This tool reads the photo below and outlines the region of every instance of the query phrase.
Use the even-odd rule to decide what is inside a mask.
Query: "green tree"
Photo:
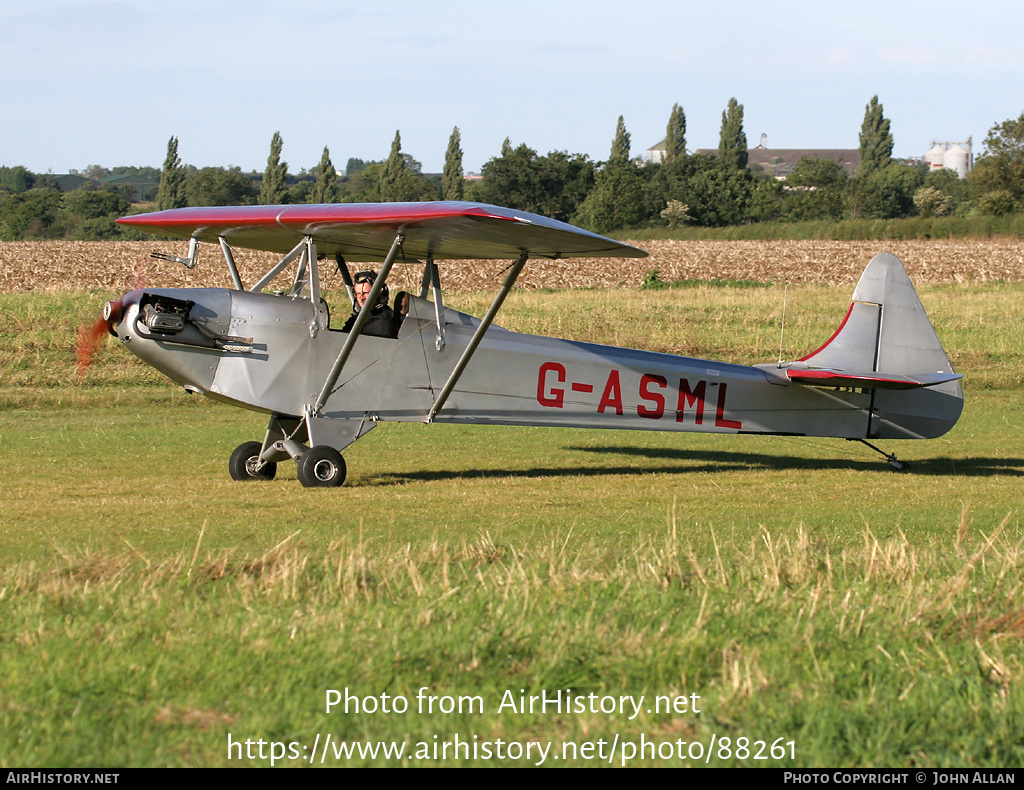
[[[860,162],[856,175],[867,176],[874,172],[883,170],[889,166],[894,142],[890,129],[890,121],[884,117],[882,107],[876,94],[866,106],[864,119],[859,137]]]
[[[925,175],[923,167],[892,162],[882,170],[875,170],[866,175],[858,173],[850,182],[846,195],[847,207],[852,218],[878,219],[889,219],[909,216],[915,213],[914,195],[923,184]]]
[[[551,218],[568,222],[594,186],[596,169],[593,161],[583,154],[569,154],[563,151],[554,151],[536,159],[538,178],[538,195],[536,201],[536,212]]]
[[[307,178],[298,180],[288,188],[283,201],[286,204],[307,204],[315,202],[313,197],[316,187],[316,180]]]
[[[659,165],[649,165],[644,169],[651,172],[645,184],[644,195],[646,214],[653,218],[661,216],[661,212],[666,208],[668,203],[674,201],[688,206],[694,199],[691,181],[698,172],[715,167],[716,158],[705,154],[695,154],[690,156],[678,157]]]
[[[735,98],[731,98],[722,116],[718,157],[720,165],[727,170],[745,170],[748,161],[747,140],[743,127],[743,105],[739,104]]]
[[[659,213],[670,229],[678,229],[693,221],[693,217],[689,213],[689,206],[677,200],[669,200],[666,207]]]
[[[119,238],[121,234],[114,221],[118,217],[127,213],[130,208],[130,202],[117,192],[84,188],[80,188],[64,195],[62,212],[64,236],[79,240],[102,240]]]
[[[396,130],[389,156],[385,161],[380,183],[381,201],[390,202],[402,200],[402,183],[406,170],[406,163],[402,155],[400,131]]]
[[[668,163],[686,155],[686,118],[682,107],[677,102],[673,107],[667,126],[666,137],[666,144],[664,162]]]
[[[595,232],[601,233],[636,227],[642,223],[647,215],[644,197],[644,182],[635,163],[628,156],[630,141],[622,116],[620,116],[612,146],[610,159],[596,174],[593,188],[579,206],[574,217],[574,221]]]
[[[483,180],[478,191],[482,200],[511,208],[540,213],[539,208],[544,195],[540,177],[537,152],[524,143],[513,149],[507,137],[502,146],[501,155],[486,161],[481,170]]]
[[[978,198],[989,192],[1004,193],[992,205],[1004,211],[1006,203],[1005,194],[1009,194],[1017,205],[1024,204],[1024,113],[1019,117],[994,125],[989,131],[984,142],[985,150],[979,157],[973,170],[969,176],[971,194]]]
[[[187,205],[187,200],[185,187],[186,179],[186,171],[178,154],[178,139],[172,136],[169,140],[156,201],[158,210],[179,208]]]
[[[610,157],[609,161],[627,162],[630,160],[631,138],[625,127],[623,116],[620,115],[617,122],[616,134],[613,140]]]
[[[341,190],[343,194],[341,198],[342,202],[379,202],[381,198],[380,182],[384,166],[384,162],[370,162],[347,175],[341,185]]]
[[[83,171],[82,175],[92,180],[97,181],[112,174],[110,170],[97,164],[91,164]]]
[[[748,219],[750,207],[755,193],[755,181],[753,175],[745,169],[736,169],[718,167],[696,173],[691,181],[692,199],[689,205],[689,212],[697,224],[708,227],[717,227],[743,224]]]
[[[205,167],[189,175],[185,190],[189,206],[219,206],[252,205],[257,201],[258,192],[251,178],[236,167],[227,169],[216,167]]]
[[[546,156],[538,156],[537,152],[523,144],[513,149],[507,138],[502,147],[502,155],[488,161],[482,168],[483,179],[475,194],[480,200],[544,215],[567,222],[594,184],[594,163],[586,155],[551,152]]]
[[[441,196],[443,200],[462,200],[464,196],[464,177],[462,161],[463,153],[461,146],[461,135],[457,125],[451,133],[445,158],[445,162],[442,180]]]
[[[346,163],[345,172],[346,177],[350,177],[371,165],[376,164],[381,164],[381,162],[375,161],[368,161],[357,158],[350,157]]]
[[[950,197],[935,187],[923,186],[914,195],[914,203],[919,213],[925,217],[945,216],[952,212]]]
[[[924,177],[923,186],[933,188],[939,191],[947,197],[950,213],[957,214],[967,208],[969,195],[969,180],[960,178],[958,173],[954,170],[943,168],[942,169],[929,171]]]
[[[148,166],[118,166],[110,169],[109,175],[139,175],[156,180],[160,179],[161,171],[156,168]]]
[[[25,192],[33,186],[34,180],[33,176],[24,166],[17,166],[15,167],[0,167],[0,190],[15,193]]]
[[[772,176],[762,177],[753,174],[753,189],[750,200],[747,206],[747,216],[744,222],[761,222],[774,221],[780,219],[781,213],[781,205],[784,194],[782,183]]]
[[[283,203],[287,190],[287,175],[288,167],[287,162],[281,162],[281,156],[283,145],[283,141],[279,132],[275,132],[272,138],[270,152],[260,191],[258,202],[263,205],[273,205]]]
[[[1018,210],[1018,203],[1012,194],[1008,190],[998,189],[983,193],[977,200],[978,211],[984,215],[989,215],[1000,216],[1012,213]]]
[[[338,201],[337,173],[331,160],[329,148],[325,146],[320,162],[316,169],[317,176],[315,188],[312,193],[312,199],[314,203],[334,203]]]
[[[848,173],[837,161],[802,157],[785,179],[786,194],[782,201],[781,212],[784,219],[793,221],[814,220],[841,220],[845,214],[844,194],[849,181]]]
[[[594,187],[577,209],[573,221],[594,232],[603,233],[637,227],[646,217],[643,195],[643,182],[634,163],[611,160],[596,175]]]
[[[438,196],[419,174],[421,164],[408,155],[402,153],[400,131],[396,131],[388,159],[384,162],[380,177],[380,200],[387,202],[395,202],[416,201]]]
[[[2,196],[0,203],[0,226],[4,240],[28,240],[61,238],[63,234],[63,196],[56,190],[33,188],[24,192]]]

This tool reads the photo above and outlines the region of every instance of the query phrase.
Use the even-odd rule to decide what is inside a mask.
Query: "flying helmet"
[[[354,284],[367,283],[373,284],[377,277],[377,272],[370,270],[366,270],[354,274],[353,281]],[[378,297],[377,302],[373,309],[378,310],[388,306],[389,298],[389,290],[386,282],[382,287]]]

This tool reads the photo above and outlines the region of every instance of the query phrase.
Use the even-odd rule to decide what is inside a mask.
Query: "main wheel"
[[[261,468],[257,469],[262,447],[262,442],[252,441],[244,443],[235,449],[229,460],[229,469],[232,479],[237,481],[270,480],[275,477],[277,465],[273,462],[265,463]]]
[[[343,485],[347,472],[346,464],[340,452],[328,445],[317,445],[306,451],[298,460],[298,479],[304,487],[337,487]]]

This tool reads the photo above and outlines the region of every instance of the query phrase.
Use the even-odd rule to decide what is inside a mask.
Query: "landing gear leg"
[[[857,441],[863,444],[882,455],[888,462],[894,471],[906,473],[910,471],[909,463],[898,459],[895,454],[886,453],[882,450],[864,439],[856,439],[852,441]]]

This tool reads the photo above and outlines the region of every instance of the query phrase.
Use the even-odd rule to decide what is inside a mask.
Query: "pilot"
[[[362,334],[367,335],[392,338],[397,338],[402,316],[395,313],[388,305],[389,292],[388,287],[384,284],[369,317],[362,330]],[[371,270],[357,272],[353,277],[356,303],[352,313],[341,330],[348,333],[354,325],[360,311],[365,304],[372,288],[373,283],[377,277],[377,273]]]

